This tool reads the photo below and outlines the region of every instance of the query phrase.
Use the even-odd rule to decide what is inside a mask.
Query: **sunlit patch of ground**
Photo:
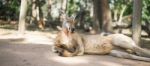
[[[15,43],[16,42],[17,43],[18,42],[25,43],[40,44],[46,44],[50,45],[53,44],[54,40],[55,36],[56,38],[56,33],[54,34],[55,33],[46,32],[32,31],[25,31],[27,32],[23,35],[19,35],[17,31],[11,30],[10,31],[8,30],[0,29],[1,33],[0,34],[0,39],[7,40],[11,41]]]

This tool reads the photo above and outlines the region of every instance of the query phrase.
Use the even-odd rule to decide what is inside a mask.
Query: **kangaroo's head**
[[[63,12],[60,13],[62,14],[60,18],[61,18],[62,25],[61,29],[62,27],[62,30],[64,30],[69,33],[74,33],[75,29],[75,25],[76,21],[75,22],[75,17],[71,16],[73,17],[69,17]]]
[[[74,18],[68,17],[66,17],[62,24],[62,29],[65,30],[70,33],[74,33],[75,29],[75,22]]]

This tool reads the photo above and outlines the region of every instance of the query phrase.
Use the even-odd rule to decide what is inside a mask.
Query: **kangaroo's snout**
[[[76,28],[71,28],[71,33],[74,33],[75,29]]]

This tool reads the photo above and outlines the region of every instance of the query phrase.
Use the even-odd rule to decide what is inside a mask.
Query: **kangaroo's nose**
[[[75,30],[75,28],[72,28],[71,31],[73,34]]]

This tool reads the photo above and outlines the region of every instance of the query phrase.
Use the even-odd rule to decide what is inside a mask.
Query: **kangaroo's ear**
[[[58,30],[60,30],[61,32],[62,28],[63,27],[58,26],[56,26]]]
[[[71,22],[74,24],[77,23],[76,16],[77,15],[73,15],[69,18],[71,18]]]

